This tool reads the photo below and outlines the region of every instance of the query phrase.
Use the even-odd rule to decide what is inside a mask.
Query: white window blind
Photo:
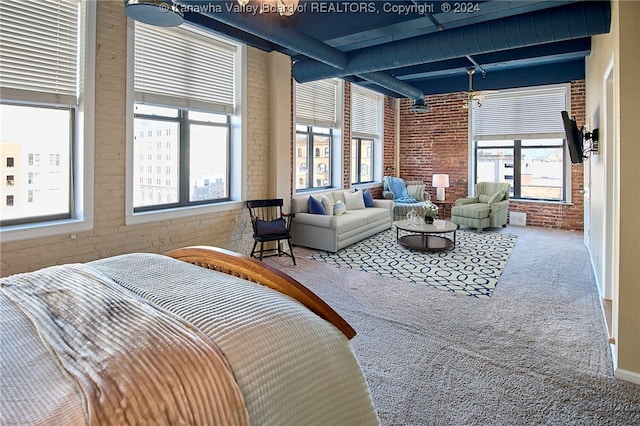
[[[378,120],[379,114],[378,109],[379,101],[379,97],[374,94],[365,93],[353,87],[352,94],[351,123],[352,135],[362,137],[379,138],[379,131]]]
[[[78,62],[78,55],[80,7],[78,0],[47,0],[35,1],[13,0],[1,0],[0,5],[0,85],[3,99],[20,100],[45,103],[52,103],[66,105],[76,105],[79,81]]]
[[[185,26],[170,28],[155,27],[136,22],[135,27],[135,55],[134,88],[136,101],[173,106],[185,109],[197,109],[230,114],[234,112],[235,80],[235,46],[226,43]]]
[[[300,84],[296,83],[296,120],[298,124],[316,125],[337,128],[337,98],[338,80],[334,79],[326,79]]]
[[[523,91],[515,91],[486,96],[480,107],[473,101],[473,136],[475,140],[503,138],[505,139],[530,138],[563,137],[564,133],[563,124],[561,118],[561,110],[567,110],[567,89],[563,87],[552,88]]]

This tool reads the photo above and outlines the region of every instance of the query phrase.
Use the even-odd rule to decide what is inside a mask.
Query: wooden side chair
[[[265,257],[286,255],[292,257],[295,266],[296,262],[292,247],[290,234],[291,220],[295,215],[282,213],[283,199],[263,199],[261,200],[248,200],[246,204],[250,214],[253,231],[254,244],[250,256],[261,260]],[[283,251],[280,241],[286,240],[289,248],[289,252]],[[264,242],[275,242],[276,248],[264,248]],[[257,244],[260,243],[259,251],[256,251]]]

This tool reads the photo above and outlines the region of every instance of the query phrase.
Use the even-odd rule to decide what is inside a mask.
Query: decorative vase
[[[425,223],[428,224],[433,224],[434,220],[434,218],[430,217],[425,217]]]

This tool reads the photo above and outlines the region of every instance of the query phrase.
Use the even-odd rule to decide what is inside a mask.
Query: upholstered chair
[[[427,206],[431,206],[430,194],[425,191],[425,186],[423,182],[419,180],[405,181],[401,178],[386,176],[383,179],[383,197],[394,201],[394,220],[400,220],[405,219],[408,212],[414,210],[418,216],[424,216],[426,211]]]
[[[476,228],[481,232],[484,228],[501,226],[506,227],[508,212],[509,194],[510,184],[502,182],[498,183],[492,182],[478,182],[476,185],[476,196],[458,199],[451,211],[451,221],[457,224]]]

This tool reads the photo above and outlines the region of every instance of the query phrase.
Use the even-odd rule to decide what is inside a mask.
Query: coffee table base
[[[402,245],[408,248],[413,249],[427,251],[441,251],[448,250],[454,247],[454,241],[448,238],[439,236],[422,234],[412,234],[410,235],[406,235],[398,238],[398,242]]]

